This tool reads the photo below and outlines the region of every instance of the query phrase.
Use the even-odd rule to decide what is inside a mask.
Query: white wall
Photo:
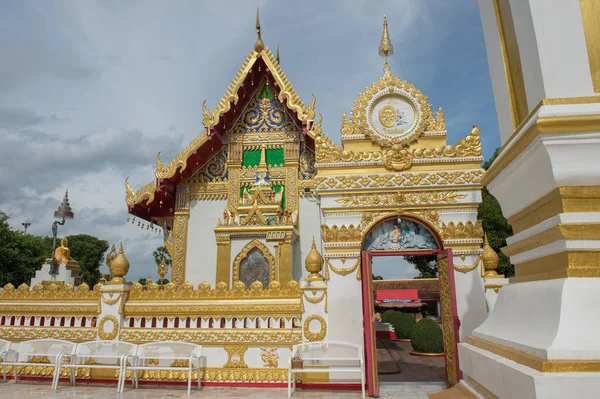
[[[299,219],[298,224],[299,236],[299,240],[294,246],[294,253],[292,258],[294,262],[292,275],[295,280],[299,281],[309,275],[304,266],[304,262],[311,249],[313,236],[318,250],[323,255],[323,251],[321,239],[321,213],[319,204],[315,198],[309,198],[299,197]]]
[[[204,281],[208,282],[213,288],[216,283],[216,268],[217,248],[214,230],[217,223],[217,218],[222,217],[223,211],[227,205],[227,200],[205,200],[201,201],[193,200],[190,203],[190,214],[188,228],[187,253],[186,264],[186,274],[185,279],[195,286]]]

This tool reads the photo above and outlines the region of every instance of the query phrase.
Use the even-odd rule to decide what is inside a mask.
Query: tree
[[[13,231],[8,224],[8,216],[0,210],[0,286],[11,282],[15,287],[23,283],[29,284],[31,279],[47,258],[52,258],[52,238],[25,234],[19,231]],[[80,264],[82,278],[88,285],[93,286],[99,281],[100,275],[99,268],[104,259],[104,254],[109,246],[107,242],[86,234],[68,236],[71,257]]]
[[[168,266],[171,266],[171,259],[170,255],[165,246],[159,246],[153,253],[154,258],[157,266],[160,265],[163,258],[163,256]]]
[[[384,280],[384,278],[383,277],[379,275],[374,275],[373,273],[372,278],[373,281],[378,280]]]
[[[416,279],[425,278],[434,278],[438,277],[438,272],[437,257],[434,255],[413,255],[411,256],[404,256],[404,258],[408,263],[412,264],[419,273]]]
[[[81,270],[82,279],[91,287],[98,283],[101,276],[99,269],[104,261],[106,252],[109,248],[109,243],[96,237],[85,234],[68,236],[68,245],[70,249],[71,257],[79,263]]]
[[[514,267],[510,262],[509,258],[504,255],[499,249],[507,245],[506,238],[510,237],[513,233],[512,228],[508,223],[507,219],[503,215],[500,205],[495,197],[484,187],[482,191],[482,201],[479,205],[477,218],[482,220],[483,228],[487,235],[490,246],[495,250],[499,257],[498,273],[503,274],[507,277],[514,275]],[[491,158],[481,164],[483,169],[488,170],[500,152],[497,148]]]

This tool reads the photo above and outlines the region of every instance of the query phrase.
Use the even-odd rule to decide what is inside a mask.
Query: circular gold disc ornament
[[[383,126],[387,128],[391,128],[396,123],[397,117],[397,111],[392,105],[387,105],[382,107],[379,111],[378,115],[379,117],[379,121]]]

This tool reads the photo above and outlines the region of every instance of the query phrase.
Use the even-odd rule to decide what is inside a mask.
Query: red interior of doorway
[[[366,365],[366,381],[373,381],[368,386],[368,395],[374,397],[378,397],[379,395],[377,362],[375,353],[376,349],[375,336],[375,321],[372,277],[372,265],[371,258],[375,256],[401,256],[424,255],[437,255],[445,251],[441,249],[430,249],[432,250],[408,251],[404,250],[392,251],[361,251],[362,281],[361,279],[363,302],[363,313],[364,345]]]

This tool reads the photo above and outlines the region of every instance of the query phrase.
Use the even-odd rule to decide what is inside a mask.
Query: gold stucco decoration
[[[467,194],[460,194],[455,191],[437,191],[435,192],[411,192],[413,193],[398,192],[383,194],[347,195],[341,195],[343,196],[335,201],[345,207],[381,206],[414,205],[445,204],[450,204],[455,203],[460,199],[466,198]]]
[[[100,291],[95,288],[92,292],[89,286],[85,283],[80,284],[76,289],[70,284],[64,284],[61,286],[54,282],[48,284],[38,283],[30,289],[28,285],[24,283],[20,285],[16,290],[13,285],[9,283],[4,286],[4,290],[0,291],[0,300],[17,300],[51,301],[55,300],[66,301],[97,301],[100,297]]]
[[[123,249],[122,243],[120,243],[120,248],[118,254],[114,245],[112,247],[110,252],[106,257],[106,263],[110,271],[110,273],[113,277],[110,281],[111,284],[120,284],[124,283],[124,277],[128,272],[130,264],[125,255]]]
[[[102,318],[98,326],[98,337],[103,340],[112,340],[116,338],[118,334],[119,328],[119,322],[116,317],[111,315],[107,315]],[[113,326],[111,330],[106,330],[104,329],[106,322],[110,322],[108,321],[112,322]]]
[[[322,269],[324,260],[319,252],[316,247],[315,241],[313,236],[312,246],[310,251],[308,255],[305,260],[305,269],[311,274],[304,280],[308,282],[317,281],[323,281],[323,278],[320,273]]]
[[[398,171],[402,171],[410,168],[412,164],[412,160],[413,158],[410,152],[399,145],[395,144],[388,150],[384,154],[383,159],[383,163],[386,168],[390,170]]]
[[[302,295],[298,282],[293,280],[288,282],[283,286],[277,281],[271,281],[267,289],[262,286],[245,287],[244,283],[240,281],[234,282],[233,289],[228,289],[226,283],[220,285],[221,281],[214,289],[208,282],[203,282],[198,285],[197,289],[194,289],[192,284],[187,282],[179,286],[172,290],[167,290],[166,286],[162,288],[153,282],[153,289],[144,290],[144,287],[138,283],[133,284],[128,297],[128,302],[158,301],[170,302],[168,301],[211,301],[234,300],[240,299],[247,300],[276,299],[300,299]]]
[[[261,359],[266,367],[274,367],[274,368],[278,367],[278,361],[279,357],[278,352],[278,348],[274,348],[270,347],[272,348],[261,348]]]
[[[448,224],[442,223],[442,227],[440,233],[442,239],[445,240],[470,239],[482,238],[484,233],[481,220],[477,220],[474,225],[471,221],[464,222],[466,223],[461,222],[455,223],[451,221]]]
[[[485,271],[484,277],[494,277],[498,276],[497,270],[499,262],[499,257],[493,248],[489,244],[487,234],[484,234],[483,256],[483,263]]]
[[[308,316],[305,321],[303,327],[304,332],[304,336],[307,342],[322,341],[325,337],[327,333],[327,324],[325,319],[319,315],[313,314]],[[320,327],[318,331],[314,332],[310,330],[310,324],[312,320],[319,322]]]
[[[247,364],[245,363],[244,356],[248,349],[248,345],[229,345],[224,347],[224,348],[228,355],[228,361],[224,364],[223,368],[248,368]]]
[[[414,158],[418,159],[423,158],[458,157],[476,156],[478,157],[482,155],[482,151],[479,128],[475,125],[472,130],[468,135],[453,146],[449,145],[443,147],[432,149],[414,149],[413,154]]]
[[[360,226],[354,226],[352,223],[348,226],[343,225],[339,227],[336,224],[330,227],[326,225],[321,225],[322,234],[322,238],[324,242],[360,242],[362,239],[362,234]]]

